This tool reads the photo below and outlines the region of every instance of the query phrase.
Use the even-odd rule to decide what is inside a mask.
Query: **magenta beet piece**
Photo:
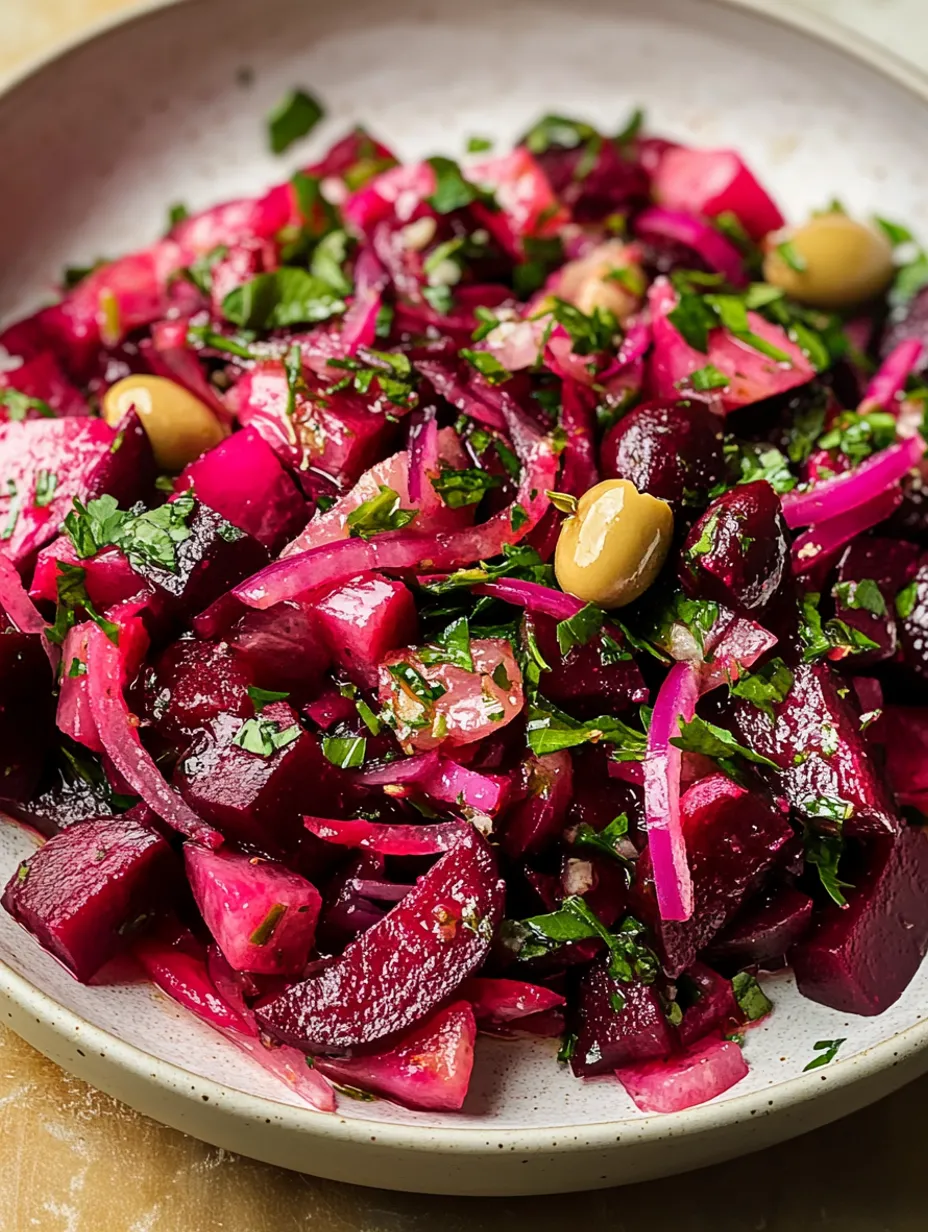
[[[657,910],[649,850],[641,853],[636,869],[635,888],[643,913],[652,927],[667,974],[675,976],[691,966],[697,954],[735,913],[794,835],[787,818],[757,793],[751,792],[719,773],[696,781],[681,798],[682,827],[693,884],[694,914],[686,921],[661,920]]]
[[[801,994],[841,1012],[871,1016],[881,1013],[897,1000],[914,976],[928,948],[928,832],[907,825],[897,837],[878,838],[868,853],[868,866],[856,880],[855,888],[846,890],[848,906],[843,909],[831,903],[819,911],[808,936],[792,949],[789,957]]]
[[[316,616],[320,633],[333,659],[362,687],[377,689],[379,663],[391,651],[416,642],[418,637],[418,622],[412,594],[402,582],[376,574],[365,574],[330,592],[316,604]]]
[[[677,513],[688,507],[704,508],[709,502],[709,492],[725,478],[726,469],[722,443],[722,419],[700,401],[691,400],[672,403],[654,402],[644,404],[620,419],[605,436],[600,447],[601,470],[604,477],[630,480],[637,489],[669,502]]]
[[[713,600],[742,613],[758,613],[768,606],[790,575],[789,537],[778,497],[768,482],[761,480],[732,488],[712,503],[687,536],[680,565],[680,577],[686,591],[693,597]]]
[[[456,1001],[404,1033],[389,1050],[350,1059],[318,1057],[314,1063],[322,1073],[338,1084],[353,1086],[391,1100],[411,1109],[456,1111],[461,1108],[467,1092],[473,1066],[476,1025],[473,1009],[466,1001]]]
[[[2,401],[2,390],[7,389],[16,390],[37,401],[46,403],[61,417],[86,416],[90,413],[89,407],[79,391],[64,374],[54,354],[50,351],[42,351],[24,362],[16,369],[0,375],[0,420],[10,419],[9,407]],[[24,407],[26,419],[36,418],[43,414],[43,409],[35,406]]]
[[[7,911],[34,935],[41,945],[63,963],[79,981],[86,982],[124,946],[131,928],[154,906],[165,902],[176,874],[175,859],[167,842],[154,830],[138,821],[133,812],[122,816],[77,823],[53,838],[21,864],[7,886],[1,902]]]
[[[144,594],[148,589],[147,584],[134,570],[121,550],[117,548],[107,548],[89,559],[80,560],[68,536],[60,536],[39,551],[29,593],[32,598],[55,602],[57,598],[58,562],[82,567],[85,571],[84,583],[89,597],[99,612],[114,605]]]
[[[912,591],[907,590],[900,605],[898,625],[904,664],[923,679],[928,679],[928,553],[923,553],[919,558],[917,568],[910,584]]]
[[[523,641],[534,633],[540,653],[551,670],[543,674],[545,697],[579,717],[591,717],[624,709],[647,701],[648,693],[637,664],[616,630],[609,630],[607,642],[601,634],[562,655],[557,638],[557,621],[545,615],[526,612],[523,629]]]
[[[503,842],[506,853],[513,859],[536,854],[555,842],[563,831],[568,807],[571,799],[572,765],[569,751],[561,751],[540,756],[529,755],[521,766],[522,787],[526,794],[522,800],[508,811]]]
[[[873,536],[856,538],[846,549],[839,564],[838,580],[833,590],[836,616],[878,644],[876,649],[848,656],[846,666],[854,670],[894,657],[898,644],[898,622],[895,603],[896,596],[913,578],[917,569],[918,547],[901,540]]]
[[[460,995],[472,1004],[477,1020],[487,1019],[497,1023],[507,1023],[562,1007],[565,1003],[564,997],[547,987],[518,980],[477,976],[468,980],[461,986]]]
[[[182,491],[192,487],[198,499],[274,553],[301,530],[308,517],[305,501],[273,451],[255,430],[247,428],[234,434],[186,467],[175,483],[175,490]]]
[[[645,201],[648,190],[647,179],[641,167],[625,157],[615,142],[601,138],[592,165],[586,141],[567,149],[554,143],[535,157],[560,201],[571,209],[572,218],[579,223],[598,222],[608,215],[626,211],[630,203]]]
[[[312,807],[334,806],[333,771],[313,736],[299,728],[295,711],[284,701],[266,705],[258,719],[248,723],[268,723],[272,732],[293,734],[294,738],[278,749],[265,743],[266,753],[253,752],[234,742],[244,723],[230,714],[215,721],[211,732],[200,736],[176,769],[173,780],[182,797],[197,814],[231,840],[244,843],[275,856],[295,850],[303,835],[302,814]]]
[[[886,706],[880,724],[881,740],[885,747],[886,776],[893,793],[900,805],[909,805],[928,813],[928,707]]]
[[[655,200],[669,208],[686,210],[712,217],[731,212],[752,238],[759,241],[768,233],[783,226],[784,219],[779,209],[736,151],[728,149],[713,150],[674,146],[663,153],[653,174],[651,187]]]
[[[347,948],[342,956],[316,977],[296,985],[257,1010],[259,1022],[274,1037],[310,1052],[334,1052],[378,1043],[415,1024],[448,997],[483,962],[502,913],[504,884],[497,876],[495,857],[477,831],[468,831],[457,847],[440,858],[398,905]]]
[[[314,940],[316,923],[321,905],[321,895],[311,883],[282,865],[223,850],[214,852],[187,842],[184,849],[186,869],[193,894],[205,922],[229,963],[235,970],[264,974],[299,975],[305,966]]]
[[[656,986],[635,982],[627,983],[611,978],[604,961],[598,961],[584,976],[580,984],[577,1014],[577,1042],[571,1061],[572,1072],[579,1077],[590,1077],[608,1072],[620,1066],[669,1055],[676,1048],[676,1033],[667,1018]]]
[[[115,439],[115,432],[101,419],[79,418],[45,419],[0,423],[0,469],[4,482],[0,500],[0,524],[4,538],[3,551],[18,564],[27,561],[33,553],[57,533],[74,497],[83,493],[86,481],[97,463],[110,449]]]
[[[782,964],[788,951],[803,938],[810,925],[813,909],[813,900],[797,889],[787,886],[778,886],[765,891],[746,905],[731,922],[713,941],[706,954],[714,963],[725,964],[726,969]]]
[[[364,884],[384,877],[384,858],[379,854],[367,851],[359,851],[326,882],[323,909],[319,920],[318,931],[321,946],[325,952],[340,951],[349,942],[384,916],[384,910],[362,894],[359,888]]]
[[[245,608],[232,599],[239,617],[222,632],[222,638],[253,674],[256,682],[265,688],[290,692],[294,699],[314,696],[330,663],[329,652],[321,636],[315,610],[315,603],[309,599],[296,599],[282,602],[264,610]]]
[[[78,743],[98,753],[102,752],[103,748],[91,710],[87,674],[88,638],[94,625],[88,621],[74,625],[65,638],[61,648],[63,668],[61,674],[56,719],[56,725],[60,731]]]
[[[247,665],[231,654],[226,646],[193,639],[181,639],[167,647],[145,677],[146,707],[154,729],[180,753],[187,747],[193,734],[208,728],[212,721],[225,714],[244,719],[254,714],[253,704],[246,690],[255,681]]]
[[[696,963],[678,979],[678,989],[686,994],[688,1001],[679,1029],[680,1042],[685,1048],[716,1030],[726,1033],[743,1018],[734,994],[731,981],[703,963]]]
[[[139,562],[135,569],[151,586],[154,592],[150,607],[158,619],[168,624],[185,623],[237,583],[269,562],[267,551],[252,537],[234,527],[213,510],[198,501],[188,519],[189,537],[176,544],[176,572],[148,562]]]
[[[25,801],[30,798],[38,785],[44,761],[54,736],[55,701],[52,674],[49,663],[38,636],[7,628],[0,632],[0,679],[3,683],[0,692],[0,799]]]
[[[81,495],[85,501],[106,494],[113,496],[121,507],[128,508],[140,500],[149,505],[157,470],[149,439],[135,410],[131,408],[118,423],[109,448],[102,452],[93,468],[87,473]]]
[[[680,1055],[671,1058],[618,1069],[617,1077],[640,1111],[647,1113],[674,1113],[704,1103],[729,1089],[748,1074],[748,1067],[739,1043],[711,1037],[695,1043]]]
[[[737,738],[756,752],[776,763],[778,770],[758,768],[776,794],[782,794],[792,806],[808,816],[832,816],[836,807],[846,806],[849,814],[844,823],[845,832],[853,836],[898,831],[899,824],[886,787],[861,730],[857,713],[842,694],[844,688],[839,677],[823,662],[796,666],[792,687],[783,702],[772,705],[774,719],[745,699],[731,699],[731,713]]]

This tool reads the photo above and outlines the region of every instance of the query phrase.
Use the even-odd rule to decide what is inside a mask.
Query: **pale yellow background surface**
[[[763,1154],[681,1178],[597,1194],[512,1200],[418,1198],[317,1181],[231,1156],[148,1121],[64,1073],[0,1027],[0,1232],[408,1232],[706,1232],[928,1232],[928,1079],[839,1124]],[[97,18],[128,6],[125,0],[0,0],[0,75]],[[928,60],[928,0],[805,0],[812,7],[828,11]]]

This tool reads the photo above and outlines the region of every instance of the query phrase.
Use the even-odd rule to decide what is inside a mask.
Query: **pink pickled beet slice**
[[[274,452],[255,430],[248,428],[234,434],[187,466],[175,482],[175,492],[193,488],[198,499],[221,515],[234,526],[246,532],[271,551],[276,550],[302,526],[306,519],[306,505],[294,483],[284,470]]]
[[[728,412],[806,383],[814,377],[815,371],[799,347],[789,340],[784,330],[753,312],[747,313],[749,329],[788,357],[786,362],[766,356],[721,328],[709,330],[708,353],[699,352],[685,341],[667,316],[677,304],[677,294],[665,278],[658,278],[649,289],[654,345],[651,361],[651,373],[655,397],[676,400],[691,374],[711,363],[728,378],[729,385],[716,391],[721,409]]]
[[[363,819],[335,820],[318,817],[304,817],[304,823],[309,831],[324,841],[342,846],[370,850],[384,855],[403,856],[431,855],[449,851],[461,840],[463,824],[456,822],[419,825],[387,824],[373,822]]]
[[[928,948],[928,833],[917,827],[905,826],[899,835],[880,837],[869,847],[864,868],[854,878],[854,888],[846,890],[847,908],[830,903],[819,911],[808,934],[788,955],[802,995],[841,1012],[871,1016],[881,1013],[897,1001],[914,976]]]
[[[127,669],[130,637],[133,644],[144,632],[141,620],[134,614],[120,619],[120,646],[115,645],[101,629],[95,626],[88,636],[88,681],[91,713],[102,744],[113,764],[126,781],[164,821],[186,836],[214,848],[222,844],[222,836],[202,821],[164,779],[150,755],[141,744],[138,730],[139,720],[130,710],[122,691],[130,679]]]
[[[686,847],[693,890],[693,911],[689,918],[680,922],[661,916],[655,892],[653,851],[650,847],[643,852],[636,867],[635,886],[641,910],[653,928],[666,971],[674,977],[690,966],[698,953],[731,918],[794,834],[787,817],[759,796],[719,773],[698,780],[686,791],[680,803],[682,837]]]
[[[504,884],[498,877],[494,856],[483,838],[472,829],[424,875],[397,906],[348,946],[344,953],[319,975],[293,987],[256,1010],[260,1024],[274,1037],[310,1052],[332,1052],[374,1044],[414,1025],[443,1001],[483,962],[502,913]]]
[[[510,858],[517,859],[530,855],[536,855],[557,840],[563,831],[572,794],[573,768],[570,755],[565,749],[557,752],[538,756],[530,755],[522,764],[522,775],[525,797],[509,811],[505,819],[503,846]]]
[[[305,966],[314,941],[316,923],[321,906],[321,895],[311,883],[282,865],[227,851],[214,852],[189,843],[184,848],[186,869],[194,897],[206,924],[233,969],[262,974],[299,975]]]
[[[758,241],[770,232],[784,226],[784,218],[776,205],[735,151],[726,149],[712,150],[675,146],[667,149],[662,155],[653,174],[652,189],[655,199],[670,208],[691,211],[714,217],[727,212],[734,213],[750,236]]]
[[[2,906],[79,980],[85,983],[127,943],[134,924],[167,898],[177,873],[175,858],[165,839],[138,818],[137,809],[121,816],[75,823],[54,837],[19,866],[3,893]]]
[[[4,552],[0,552],[0,607],[14,627],[24,633],[43,634],[47,627],[47,623],[26,592],[21,576],[12,561]]]
[[[473,1067],[476,1024],[472,1007],[465,1001],[456,1001],[405,1033],[389,1050],[351,1059],[315,1058],[315,1066],[336,1083],[355,1086],[413,1109],[456,1111],[463,1106]]]
[[[614,979],[609,973],[605,962],[599,959],[586,973],[580,982],[576,1022],[577,1044],[571,1059],[572,1072],[578,1077],[592,1077],[635,1062],[669,1055],[676,1047],[676,1035],[668,1020],[657,987],[635,981],[628,983]]]
[[[412,594],[403,582],[373,573],[363,575],[331,591],[315,604],[315,617],[321,638],[333,660],[340,665],[353,680],[364,688],[377,688],[379,663],[394,649],[417,641],[418,619]]]
[[[398,722],[396,733],[407,752],[423,751],[440,746],[454,747],[469,744],[501,729],[521,712],[523,702],[522,677],[508,640],[496,638],[471,640],[473,671],[447,663],[423,663],[414,648],[388,654],[380,664],[378,694],[381,704],[391,706]]]
[[[713,1037],[694,1044],[678,1057],[616,1069],[616,1075],[640,1111],[648,1113],[674,1113],[699,1105],[725,1092],[747,1075],[749,1071],[740,1046],[735,1042]]]
[[[500,1023],[510,1022],[561,1007],[565,1004],[565,998],[548,987],[512,979],[483,977],[470,977],[459,989],[460,996],[471,1003],[477,1020],[487,1019]]]
[[[90,409],[79,391],[64,374],[55,355],[50,351],[43,351],[22,363],[18,368],[0,374],[0,395],[6,389],[16,390],[37,401],[46,403],[54,412],[63,417],[90,415]],[[26,418],[36,418],[44,413],[41,407],[30,406],[25,409]],[[10,419],[9,409],[0,396],[0,420]]]

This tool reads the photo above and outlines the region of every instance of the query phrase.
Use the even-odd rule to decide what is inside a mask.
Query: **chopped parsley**
[[[55,622],[46,630],[49,640],[58,646],[62,644],[68,632],[78,621],[78,611],[82,610],[106,635],[115,645],[119,642],[119,626],[97,613],[87,593],[85,583],[86,571],[83,567],[56,561],[58,574],[56,581],[57,605]]]
[[[838,582],[833,589],[833,594],[843,607],[853,610],[864,610],[878,617],[884,616],[887,610],[884,597],[875,579],[864,578],[856,581]]]
[[[629,820],[626,812],[617,816],[598,832],[587,823],[582,823],[568,834],[571,845],[576,848],[582,848],[607,855],[624,862],[625,857],[619,851],[619,844],[628,836]]]
[[[728,387],[730,383],[728,376],[713,364],[709,363],[691,373],[682,384],[688,383],[693,390],[700,392],[709,391]]]
[[[254,706],[256,713],[260,713],[265,706],[275,702],[287,700],[290,695],[288,691],[278,691],[268,690],[255,686],[248,686],[246,690],[248,696]]]
[[[417,379],[408,356],[401,353],[387,352],[370,348],[362,348],[355,357],[328,360],[328,367],[344,370],[347,375],[328,387],[328,392],[333,393],[350,386],[362,394],[368,394],[375,380],[383,396],[395,405],[407,409],[415,403]]]
[[[791,689],[793,681],[793,674],[791,670],[781,658],[775,658],[753,672],[743,674],[735,681],[730,682],[729,686],[731,694],[748,701],[772,718],[773,714],[772,706],[783,702]]]
[[[283,730],[277,721],[257,717],[245,720],[233,739],[233,744],[248,752],[269,758],[277,751],[287,747],[300,737],[302,729],[296,722]]]
[[[469,348],[461,348],[459,354],[469,362],[490,384],[495,385],[508,381],[512,375],[491,352],[474,350]]]
[[[296,266],[283,266],[275,271],[260,274],[229,292],[223,299],[222,312],[226,319],[239,327],[256,330],[266,330],[320,322],[345,312],[346,304],[341,291],[319,276]]]
[[[776,763],[751,749],[738,743],[730,732],[695,715],[689,722],[680,717],[680,736],[671,739],[670,744],[685,751],[701,754],[717,760],[726,760],[737,756],[754,763],[776,769]]]
[[[803,1072],[807,1072],[827,1065],[835,1058],[841,1046],[846,1042],[846,1038],[839,1038],[831,1040],[823,1040],[813,1043],[813,1050],[820,1054],[803,1067]]]
[[[491,138],[475,135],[468,138],[466,145],[466,149],[468,153],[481,153],[489,151],[493,148],[494,142]]]
[[[798,251],[792,241],[788,240],[776,245],[776,253],[788,268],[794,272],[801,273],[805,272],[807,268],[807,263],[805,259]]]
[[[457,470],[443,467],[438,475],[431,479],[432,486],[447,507],[456,508],[478,504],[486,493],[502,484],[501,478],[482,469],[463,469]]]
[[[401,529],[411,524],[418,515],[418,510],[400,508],[400,495],[393,489],[385,485],[380,485],[379,494],[358,506],[347,515],[346,522],[351,536],[369,539],[377,534]]]
[[[30,396],[12,387],[0,389],[0,408],[5,409],[7,419],[12,422],[20,422],[26,419],[29,412],[36,412],[40,417],[51,418],[56,417],[56,412],[48,403],[41,399]]]
[[[910,617],[915,608],[918,596],[917,582],[913,580],[901,589],[897,594],[895,600],[895,608],[898,615],[903,619]]]
[[[856,411],[848,411],[838,416],[831,428],[820,437],[817,443],[820,449],[837,452],[846,456],[855,466],[868,457],[891,446],[896,440],[896,418],[887,412],[877,411],[861,414]]]
[[[466,207],[486,195],[479,189],[465,179],[457,162],[446,157],[436,156],[426,160],[435,175],[435,191],[425,199],[439,215],[444,215]]]
[[[546,153],[550,149],[571,150],[579,147],[600,136],[588,123],[553,114],[541,117],[523,137],[520,143],[535,155]]]
[[[431,683],[408,662],[402,661],[395,664],[388,665],[388,671],[403,689],[414,696],[418,701],[425,705],[437,700],[447,691],[441,683]]]
[[[562,655],[567,655],[573,648],[585,645],[601,631],[605,618],[605,611],[594,604],[588,603],[573,616],[559,622],[556,627],[558,646]]]
[[[59,478],[55,472],[43,469],[38,469],[35,474],[34,503],[35,507],[46,507],[51,504],[55,494]]]
[[[467,616],[462,616],[445,627],[435,638],[435,645],[424,645],[418,652],[418,657],[423,664],[449,664],[474,672],[469,622]],[[502,687],[509,687],[508,683]]]
[[[528,707],[527,741],[531,750],[539,756],[588,743],[603,743],[613,746],[612,756],[617,760],[643,761],[646,749],[646,737],[643,731],[636,730],[613,716],[602,716],[585,722],[575,719],[551,706],[543,708],[540,704]]]
[[[739,972],[732,980],[732,988],[735,998],[744,1017],[749,1022],[757,1021],[767,1015],[773,1008],[772,1003],[763,991],[755,977],[747,972]]]
[[[878,648],[877,643],[842,620],[835,618],[823,622],[819,610],[820,594],[807,593],[803,596],[800,626],[800,637],[803,644],[803,660],[808,663],[824,656],[833,660]]]
[[[286,151],[293,143],[309,134],[323,118],[325,113],[323,106],[315,97],[301,89],[292,89],[280,102],[269,115],[267,122],[269,146],[273,154],[280,154]]]
[[[322,752],[329,762],[342,769],[355,769],[363,766],[366,754],[366,738],[358,736],[325,736],[322,740]]]
[[[755,442],[740,442],[729,436],[724,443],[725,457],[731,472],[737,476],[737,483],[743,484],[761,480],[767,481],[777,493],[782,495],[796,488],[798,481],[791,470],[788,458],[776,446]]]
[[[188,539],[192,533],[188,524],[196,505],[195,497],[186,493],[148,512],[140,505],[128,511],[120,510],[114,497],[106,495],[85,504],[75,497],[71,512],[64,518],[64,529],[71,541],[79,558],[86,559],[108,546],[120,547],[134,567],[157,567],[176,573],[178,569],[176,547]]]

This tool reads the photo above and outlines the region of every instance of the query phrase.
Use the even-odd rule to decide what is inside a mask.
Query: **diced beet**
[[[543,676],[545,697],[579,717],[591,717],[605,713],[613,713],[647,701],[648,693],[637,664],[629,652],[627,658],[615,660],[614,648],[604,641],[601,634],[563,654],[558,645],[556,619],[541,614],[525,613],[523,635],[526,640],[533,632],[541,655],[550,669]],[[617,642],[614,631],[610,629],[609,636]],[[620,646],[620,653],[628,653],[626,647]]]
[[[507,854],[513,859],[536,854],[555,842],[562,833],[572,792],[572,765],[569,751],[562,751],[540,756],[530,755],[521,766],[522,789],[526,794],[522,800],[507,812],[503,844]]]
[[[476,830],[465,831],[459,844],[439,859],[397,906],[345,950],[344,954],[315,977],[291,987],[274,1000],[256,1009],[259,1021],[272,1036],[311,1052],[334,1052],[377,1043],[411,1027],[438,1006],[483,962],[502,913],[504,883],[498,879],[495,857]]]
[[[704,1103],[729,1089],[749,1073],[740,1045],[735,1042],[712,1037],[694,1044],[679,1056],[617,1070],[617,1077],[641,1112],[674,1113]]]
[[[897,650],[898,638],[895,597],[913,578],[917,569],[918,551],[916,546],[901,540],[873,536],[856,538],[846,549],[839,564],[838,583],[834,590],[836,616],[877,643],[877,648],[849,656],[845,665],[853,670],[893,657]],[[856,592],[860,582],[875,582],[881,594],[864,604]],[[880,607],[879,596],[882,596],[882,611],[872,611],[872,607]]]
[[[340,951],[349,942],[383,917],[384,911],[360,893],[358,884],[384,877],[384,857],[369,851],[359,851],[333,875],[325,886],[324,904],[318,925],[318,934],[322,948],[328,952]]]
[[[258,364],[239,380],[228,395],[228,403],[243,426],[252,426],[285,462],[299,472],[314,468],[334,477],[344,486],[350,486],[383,454],[395,426],[386,415],[391,406],[383,401],[375,408],[359,395],[346,391],[330,394],[322,383],[305,394],[297,394],[295,412],[288,416],[288,385],[282,364],[274,361]]]
[[[96,463],[86,475],[81,496],[85,501],[106,494],[113,496],[121,507],[128,508],[140,500],[147,505],[151,502],[157,470],[150,440],[135,409],[131,407],[117,425],[109,448],[101,453]]]
[[[268,552],[255,539],[234,527],[219,514],[198,501],[187,521],[190,536],[176,545],[176,571],[170,570],[146,561],[139,561],[135,566],[136,570],[151,586],[154,592],[150,607],[157,619],[168,626],[185,623],[237,583],[268,563]]]
[[[593,164],[590,168],[589,145],[585,142],[567,149],[554,143],[535,157],[559,199],[570,208],[573,219],[581,223],[597,222],[609,215],[627,210],[630,203],[643,201],[647,195],[647,179],[640,165],[624,157],[622,151],[613,140],[600,140]]]
[[[461,986],[460,995],[472,1004],[477,1020],[487,1019],[500,1023],[507,1023],[564,1006],[565,998],[547,987],[518,980],[481,977],[472,977]]]
[[[148,589],[146,582],[136,573],[121,550],[117,548],[107,548],[93,557],[82,560],[78,557],[71,540],[66,536],[60,536],[39,551],[29,593],[32,598],[55,602],[57,597],[57,583],[60,576],[58,562],[82,567],[85,571],[84,583],[89,597],[97,610],[101,611],[145,593]]]
[[[87,663],[88,637],[93,625],[90,621],[77,624],[69,631],[62,645],[62,668],[56,717],[56,725],[60,731],[77,742],[98,753],[102,752],[103,748],[90,707],[89,691],[87,685]]]
[[[274,554],[301,529],[307,518],[305,501],[273,451],[255,430],[248,428],[234,434],[187,466],[175,482],[175,491],[182,491],[192,487],[197,498],[225,518],[228,522],[249,534]]]
[[[77,823],[53,838],[21,864],[7,886],[1,902],[7,911],[34,935],[41,945],[63,963],[77,979],[86,983],[104,963],[122,949],[131,931],[155,905],[165,901],[176,871],[173,854],[167,842],[153,829],[139,821],[134,812],[121,816]]]
[[[255,711],[246,691],[255,681],[246,663],[231,654],[226,646],[188,638],[179,640],[166,648],[145,678],[146,710],[156,731],[179,753],[188,745],[193,734],[208,729],[213,721],[225,715],[246,719]]]
[[[282,865],[225,850],[213,851],[187,842],[184,849],[186,869],[193,894],[205,922],[229,963],[236,970],[262,974],[297,975],[303,971],[314,941],[316,924],[321,905],[321,895],[311,883]]]
[[[789,886],[777,886],[765,892],[747,904],[732,921],[713,941],[708,951],[710,959],[729,968],[740,968],[758,965],[782,964],[789,950],[802,939],[810,925],[813,909],[813,900],[798,890]]]
[[[3,683],[0,692],[0,799],[25,801],[29,799],[38,785],[45,757],[54,736],[55,697],[52,691],[54,682],[48,661],[38,636],[5,629],[0,634],[0,679]]]
[[[476,1025],[473,1009],[466,1001],[456,1001],[404,1033],[389,1050],[351,1059],[317,1058],[314,1065],[335,1083],[351,1085],[414,1109],[455,1111],[461,1108],[466,1095],[473,1066]]]
[[[508,640],[497,638],[474,639],[470,642],[474,671],[446,663],[423,664],[415,649],[406,649],[386,656],[379,669],[379,699],[382,705],[391,707],[397,719],[396,735],[408,752],[423,751],[442,745],[456,747],[473,743],[497,732],[520,714],[523,702],[521,673]],[[415,681],[415,676],[424,679],[433,696],[419,696],[414,689],[424,690]],[[413,685],[408,684],[403,673],[411,667]]]
[[[696,781],[681,798],[682,828],[693,885],[694,912],[686,921],[660,920],[655,897],[650,853],[647,849],[641,854],[636,868],[635,887],[643,913],[652,926],[666,972],[674,977],[691,966],[697,954],[736,912],[749,892],[753,890],[794,834],[787,818],[757,793],[751,792],[720,773]]]
[[[685,589],[692,596],[716,601],[743,614],[762,613],[773,601],[790,574],[789,536],[778,497],[768,482],[761,480],[730,489],[712,503],[687,536],[680,565],[680,577]]]
[[[627,983],[611,978],[605,960],[599,960],[583,977],[579,989],[576,1026],[577,1042],[571,1061],[572,1072],[579,1077],[590,1077],[608,1072],[620,1066],[669,1055],[676,1048],[676,1033],[667,1018],[657,987],[637,982]]]
[[[19,565],[57,533],[74,497],[83,494],[86,482],[101,458],[109,451],[115,439],[115,432],[101,419],[73,417],[58,419],[43,418],[0,423],[0,522],[3,528],[3,551]],[[36,504],[37,482],[40,486],[40,500],[50,493],[52,497],[43,504]]]
[[[263,610],[247,608],[230,595],[224,595],[193,623],[200,636],[223,639],[235,654],[245,660],[260,687],[290,692],[295,700],[315,696],[323,675],[330,665],[330,657],[321,637],[315,612],[315,600],[311,597],[300,597],[282,602]]]
[[[722,444],[722,419],[700,401],[652,402],[636,408],[617,422],[606,435],[600,447],[601,470],[604,477],[630,480],[638,490],[669,502],[678,514],[686,508],[701,508],[708,504],[710,491],[725,478],[726,468]]]
[[[852,837],[897,830],[899,825],[886,788],[863,735],[853,706],[843,697],[840,679],[827,664],[800,664],[795,668],[792,686],[783,702],[772,704],[773,718],[747,700],[731,698],[730,709],[737,738],[756,752],[776,763],[776,770],[759,767],[759,772],[767,779],[775,793],[784,795],[791,805],[808,816],[816,816],[822,799],[843,802],[852,809],[843,827]]]
[[[418,620],[412,594],[403,582],[377,574],[365,574],[328,593],[315,605],[315,615],[322,638],[332,658],[362,687],[377,689],[379,663],[394,649],[417,642]]]
[[[564,895],[582,894],[588,906],[604,925],[610,927],[629,910],[629,875],[624,864],[604,854],[581,850],[574,856],[565,856],[562,862],[561,889]]]
[[[199,737],[175,771],[174,782],[184,799],[199,816],[222,832],[228,839],[247,844],[274,856],[295,850],[302,836],[302,814],[316,807],[333,806],[332,769],[312,735],[304,731],[292,742],[265,755],[246,750],[233,742],[243,723],[231,715],[215,720],[212,731]],[[278,726],[279,731],[289,731],[297,722],[296,712],[284,701],[265,706],[260,718]]]
[[[678,1029],[681,1043],[685,1048],[716,1030],[727,1032],[734,1025],[741,1022],[742,1016],[730,981],[703,963],[695,963],[680,979],[679,984],[684,986],[689,1001]]]
[[[662,154],[652,177],[652,191],[656,200],[671,209],[679,209],[714,217],[729,212],[733,214],[752,238],[759,241],[767,234],[783,226],[785,221],[779,209],[736,152],[728,149],[712,150],[673,146]]]
[[[79,391],[64,374],[54,354],[50,351],[43,351],[22,363],[18,368],[0,374],[0,391],[7,388],[17,390],[29,397],[45,403],[61,417],[88,416],[91,411]],[[36,418],[42,414],[41,409],[29,407],[26,411],[26,418]],[[0,419],[5,420],[9,419],[9,410],[0,401]]]
[[[905,604],[906,615],[901,615],[897,623],[905,665],[923,679],[928,679],[928,553],[923,553],[918,560],[917,568],[910,584],[914,586],[914,593],[910,601]]]
[[[847,908],[829,904],[819,911],[808,936],[791,950],[789,957],[801,994],[841,1012],[868,1015],[880,1014],[897,1000],[914,976],[928,948],[928,832],[907,825],[897,837],[881,837],[872,844],[863,873],[857,877],[855,888],[846,890]]]
[[[912,806],[928,813],[928,707],[886,706],[880,721],[880,736],[885,748],[887,780],[899,804]]]

